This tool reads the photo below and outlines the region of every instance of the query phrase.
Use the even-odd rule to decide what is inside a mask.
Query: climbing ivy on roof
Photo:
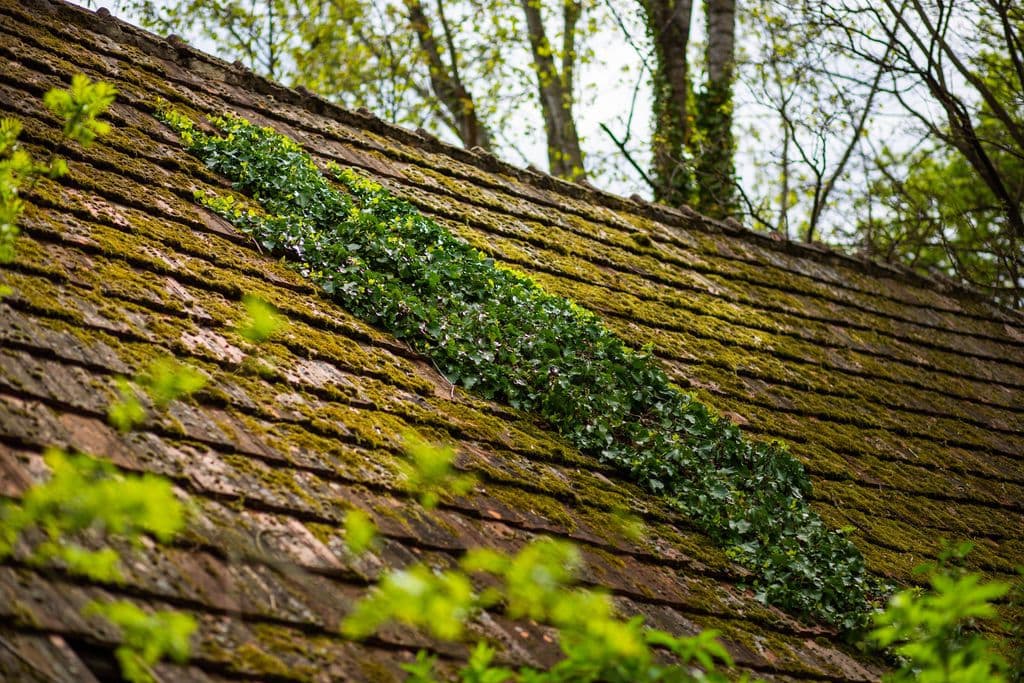
[[[636,352],[605,327],[597,316],[568,300],[548,294],[528,278],[499,265],[375,183],[346,168],[330,165],[326,173],[291,139],[232,115],[210,119],[220,134],[205,133],[189,118],[161,103],[157,115],[180,134],[185,147],[254,200],[237,200],[231,195],[198,194],[197,199],[253,237],[263,248],[291,259],[295,268],[354,314],[393,333],[432,359],[451,381],[490,399],[500,400],[543,417],[580,450],[618,468],[650,492],[662,496],[726,549],[729,556],[753,572],[752,584],[762,601],[848,629],[863,626],[877,587],[855,546],[842,534],[829,529],[807,503],[812,488],[804,469],[781,444],[747,440],[735,425],[672,385],[647,348]]]

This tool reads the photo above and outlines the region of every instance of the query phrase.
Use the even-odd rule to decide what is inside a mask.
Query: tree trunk
[[[564,33],[561,59],[562,71],[558,70],[545,30],[538,0],[522,0],[522,6],[526,17],[528,33],[533,59],[533,67],[536,75],[548,146],[549,170],[552,175],[574,180],[585,177],[582,153],[573,113],[573,84],[575,60],[575,45],[576,25],[582,11],[581,3],[577,0],[565,0],[563,7]]]
[[[642,0],[647,31],[654,47],[656,62],[653,78],[653,99],[654,129],[652,137],[652,175],[655,181],[654,195],[656,200],[672,205],[688,204],[692,199],[692,184],[691,171],[686,160],[686,150],[691,130],[687,104],[690,88],[686,53],[690,32],[692,0]]]
[[[735,0],[705,0],[708,36],[705,54],[708,76],[704,90],[695,98],[696,112],[696,126],[699,133],[699,145],[695,152],[695,175],[698,209],[712,216],[721,218],[734,214],[737,209],[734,162],[735,146],[732,131],[732,100],[735,71],[735,29],[736,7]]]
[[[456,132],[465,148],[479,147],[490,150],[492,146],[492,137],[477,116],[472,96],[461,81],[452,37],[443,13],[443,3],[438,1],[438,11],[444,29],[451,65],[445,64],[443,51],[434,35],[425,11],[420,0],[405,0],[404,4],[408,13],[409,20],[427,60],[431,87],[440,104],[448,111],[457,128]]]

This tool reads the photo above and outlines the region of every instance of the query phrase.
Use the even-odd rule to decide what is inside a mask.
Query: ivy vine
[[[538,414],[582,451],[616,467],[647,490],[662,497],[727,550],[729,556],[753,572],[752,585],[761,601],[847,629],[863,627],[880,587],[865,569],[861,554],[843,534],[829,529],[807,502],[812,487],[802,465],[779,443],[747,440],[736,426],[673,385],[648,350],[634,351],[604,326],[597,316],[566,299],[550,295],[525,276],[509,270],[457,238],[408,203],[351,170],[331,164],[324,174],[293,140],[233,115],[210,119],[220,134],[205,133],[189,118],[161,103],[156,115],[179,134],[186,148],[254,200],[238,202],[232,196],[199,193],[196,199],[256,239],[267,250],[291,258],[296,269],[354,314],[389,331],[432,359],[450,380],[478,394]]]

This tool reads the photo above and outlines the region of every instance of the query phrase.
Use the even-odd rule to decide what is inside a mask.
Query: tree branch
[[[410,24],[417,36],[428,64],[428,71],[432,89],[439,101],[458,124],[459,137],[465,147],[470,148],[476,146],[490,149],[492,143],[490,134],[477,118],[472,98],[458,77],[458,73],[452,71],[445,65],[441,48],[434,36],[420,0],[404,0]],[[454,65],[457,57],[452,53],[451,59]]]
[[[630,164],[638,173],[646,184],[653,190],[657,186],[654,182],[643,169],[634,159],[626,147],[625,142],[618,140],[607,125],[603,123],[598,124],[601,128],[609,137]]]

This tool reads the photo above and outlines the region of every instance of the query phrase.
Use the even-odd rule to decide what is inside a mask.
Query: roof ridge
[[[121,41],[130,35],[132,45],[146,52],[156,53],[187,68],[190,60],[199,59],[224,72],[226,82],[250,87],[259,93],[343,123],[388,136],[398,142],[432,153],[439,153],[487,172],[504,174],[538,188],[657,221],[673,229],[697,229],[707,233],[723,234],[791,255],[850,268],[872,276],[892,278],[917,287],[986,306],[1003,322],[1024,325],[1024,313],[993,300],[990,295],[968,284],[957,282],[940,273],[925,275],[905,266],[867,257],[856,257],[828,245],[783,239],[745,227],[734,219],[714,219],[686,206],[676,208],[646,200],[635,194],[628,198],[596,187],[586,181],[572,182],[556,177],[530,166],[522,169],[480,148],[466,149],[444,141],[423,129],[413,130],[383,120],[365,108],[351,110],[331,102],[303,87],[291,88],[261,75],[237,61],[232,63],[194,47],[175,34],[165,38],[116,17],[103,6],[94,11],[65,0],[26,0],[24,5],[42,7],[46,12],[60,7],[72,11],[81,27]]]

